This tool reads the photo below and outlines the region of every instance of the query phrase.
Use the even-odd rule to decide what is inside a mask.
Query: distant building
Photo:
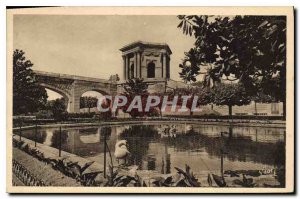
[[[258,103],[252,102],[248,105],[240,106],[233,106],[232,109],[232,114],[235,115],[245,116],[248,115],[267,116],[282,116],[283,114],[283,104],[282,102],[278,103],[268,103],[270,104],[262,103]],[[215,106],[217,105],[213,106],[213,110],[221,114],[222,115],[228,115],[228,107],[226,106]],[[203,109],[211,109],[211,106],[204,106]]]
[[[149,88],[150,92],[165,92],[167,82],[170,78],[170,56],[172,52],[170,48],[167,44],[163,43],[153,43],[141,41],[136,41],[125,46],[120,49],[122,53],[123,61],[123,66],[124,74],[123,79],[126,81],[133,78],[143,78],[145,82],[149,83]]]
[[[122,55],[124,63],[123,67],[124,71],[124,79],[126,80],[137,77],[138,78],[142,78],[146,81],[161,80],[166,80],[170,78],[170,56],[172,52],[168,45],[163,43],[152,43],[139,41],[128,44],[119,50],[122,51]]]

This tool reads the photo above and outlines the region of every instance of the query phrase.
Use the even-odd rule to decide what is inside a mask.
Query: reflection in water
[[[168,125],[170,124],[163,125],[160,124],[156,125],[131,125],[127,127],[122,126],[100,127],[84,127],[64,128],[61,135],[62,149],[71,153],[94,160],[103,164],[104,142],[105,138],[109,148],[112,153],[115,149],[115,144],[120,140],[127,140],[129,153],[131,153],[127,160],[128,165],[138,165],[140,169],[153,170],[166,174],[174,171],[174,167],[178,167],[183,168],[185,164],[189,164],[195,172],[218,170],[220,169],[221,157],[223,157],[224,170],[231,169],[263,169],[269,167],[278,167],[285,166],[285,148],[284,129],[274,128],[238,127],[203,125],[188,125],[184,124]],[[48,128],[50,129],[40,129],[37,133],[37,142],[49,145],[58,149],[60,135],[58,129]],[[28,130],[22,134],[29,139],[34,139],[34,130]]]
[[[63,147],[65,145],[68,143],[66,142],[68,138],[68,131],[64,130],[55,130],[54,129],[53,134],[51,138],[51,142],[50,146],[55,148],[59,148],[60,146],[61,143]]]
[[[105,141],[110,140],[111,135],[112,131],[112,128],[110,127],[103,127],[101,128],[100,129],[100,142],[103,146],[104,142]]]
[[[98,131],[98,128],[92,127],[93,128],[80,129],[78,130],[80,135],[80,140],[85,143],[98,143],[101,138],[99,137],[101,136]]]
[[[42,131],[41,129],[37,131],[36,139],[38,143],[45,143],[46,141],[46,139],[48,135],[47,132],[48,134],[47,130],[43,129]],[[22,133],[22,136],[29,138],[33,140],[35,139],[35,130],[29,130],[31,131],[26,130],[28,131],[24,131],[24,133]],[[47,142],[50,143],[52,142]]]
[[[157,130],[155,130],[154,126],[148,126],[145,125],[141,126],[131,126],[123,131],[120,135],[120,139],[124,139],[127,140],[128,144],[128,150],[129,150],[131,154],[128,159],[128,163],[131,164],[138,165],[143,168],[146,161],[148,165],[148,169],[150,167],[150,168],[154,167],[153,169],[149,169],[149,170],[153,170],[155,169],[155,155],[153,154],[148,154],[149,147],[149,143],[154,140],[158,137]]]
[[[165,143],[164,152],[162,156],[162,158],[161,173],[164,174],[169,174],[171,171],[171,154],[168,153],[168,148],[166,144]]]

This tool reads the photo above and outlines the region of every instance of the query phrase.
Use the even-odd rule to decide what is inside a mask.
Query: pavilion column
[[[125,62],[126,74],[126,80],[130,78],[129,71],[130,73],[129,66],[129,59],[128,55],[125,55],[125,60],[126,64]]]
[[[163,69],[162,75],[163,73],[162,78],[166,78],[167,66],[167,59],[166,55],[167,57],[166,53],[163,53],[163,58],[162,71]]]
[[[133,60],[134,66],[134,77],[137,78],[138,77],[137,74],[137,54],[135,51],[134,56],[134,60],[133,58],[134,62]]]
[[[122,56],[123,60],[123,67],[124,75],[123,73],[124,80],[127,80],[127,73],[126,60],[126,56]]]
[[[141,60],[140,53],[141,52],[138,52],[136,53],[137,57],[136,61],[137,61],[136,65],[137,69],[137,77],[139,77],[140,79],[141,75],[141,66],[140,65],[141,61],[140,58]]]

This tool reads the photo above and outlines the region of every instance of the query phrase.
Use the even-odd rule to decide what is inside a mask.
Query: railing
[[[13,138],[14,146],[19,148],[23,150],[25,152],[37,158],[42,161],[47,162],[52,161],[50,157],[50,159],[44,156],[44,153],[39,151],[36,147],[37,147],[37,124],[36,126],[34,136],[34,140],[33,138],[35,148],[30,147],[30,146],[25,139],[21,139],[27,137],[22,135],[22,128],[20,125],[19,131],[17,135],[19,139]],[[41,182],[40,182],[36,179],[32,179],[30,174],[26,169],[25,167],[20,166],[16,160],[13,160],[13,171],[17,177],[24,185],[28,186],[32,185],[39,186],[44,186],[46,185]],[[114,168],[113,162],[112,155],[109,147],[107,143],[108,135],[111,133],[110,128],[103,128],[102,136],[101,140],[104,142],[101,142],[101,147],[102,145],[104,150],[103,165],[103,170],[104,178],[108,177],[107,176],[107,158],[110,158],[110,167]],[[59,126],[59,134],[58,138],[59,138],[57,146],[53,147],[54,148],[58,150],[58,157],[62,157],[62,153],[63,151],[62,147],[64,143],[63,144],[62,135],[62,126]],[[87,180],[84,176],[80,176],[83,183]],[[64,154],[64,157],[67,157],[69,155]],[[110,156],[107,156],[107,152],[108,154]],[[55,161],[53,162],[57,161],[59,160],[53,160]],[[93,160],[93,162],[91,164],[95,162]]]
[[[23,185],[28,186],[47,186],[43,181],[38,179],[21,164],[17,161],[14,158],[12,161],[12,171],[15,175],[21,182]]]

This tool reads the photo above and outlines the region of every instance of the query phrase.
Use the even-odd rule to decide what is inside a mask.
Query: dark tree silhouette
[[[62,120],[67,119],[67,116],[68,114],[66,110],[67,109],[66,105],[65,100],[64,98],[59,98],[54,100],[48,101],[47,105],[48,109],[52,112],[53,116],[54,119],[58,120]]]
[[[251,98],[247,95],[246,91],[243,85],[238,83],[230,84],[219,83],[219,84],[212,89],[211,90],[210,95],[211,93],[211,99],[215,105],[224,105],[228,106],[229,114],[230,118],[232,115],[232,107],[237,105],[238,106],[247,105],[251,102]]]
[[[144,82],[143,79],[137,78],[132,78],[134,79],[129,79],[126,84],[123,85],[125,91],[122,95],[126,96],[127,98],[127,104],[120,109],[124,110],[122,111],[125,112],[129,109],[128,108],[136,96],[140,96],[141,97],[142,111],[139,111],[138,108],[133,108],[129,113],[131,117],[135,118],[136,117],[151,116],[155,115],[154,116],[158,115],[158,114],[154,107],[151,107],[149,111],[145,111],[145,108],[147,103],[147,99],[150,94],[148,92],[148,87],[147,83]]]
[[[80,108],[88,108],[88,112],[90,112],[90,108],[97,107],[97,105],[98,99],[96,97],[84,96],[85,97],[80,97]]]
[[[34,77],[34,73],[31,69],[33,65],[30,60],[26,60],[26,57],[24,56],[25,52],[17,49],[13,54],[13,115],[32,113],[44,108],[47,101],[47,93],[45,89],[37,84]]]
[[[187,100],[186,107],[190,110],[190,114],[191,116],[193,115],[193,111],[192,111],[194,100],[195,102],[196,107],[197,107],[201,105],[206,105],[212,102],[211,99],[210,89],[206,87],[200,86],[194,86],[196,87],[186,88],[178,88],[174,89],[173,93],[168,95],[171,97],[177,95],[178,97],[178,101],[177,105],[182,105],[183,103],[182,95],[183,96],[190,96]]]
[[[284,105],[284,115],[285,117],[286,85],[286,17],[282,16],[237,16],[231,17],[209,16],[199,16],[193,15],[189,16],[182,15],[178,16],[180,22],[178,27],[183,29],[183,33],[195,37],[195,46],[186,54],[186,56],[179,68],[188,68],[185,63],[189,60],[192,70],[183,70],[181,76],[184,81],[186,79],[182,77],[188,76],[192,81],[196,81],[195,78],[199,73],[201,65],[208,68],[204,83],[209,86],[212,86],[223,79],[229,81],[237,81],[243,84],[249,96],[257,95],[258,92],[262,92],[273,97],[276,102],[281,101]]]

